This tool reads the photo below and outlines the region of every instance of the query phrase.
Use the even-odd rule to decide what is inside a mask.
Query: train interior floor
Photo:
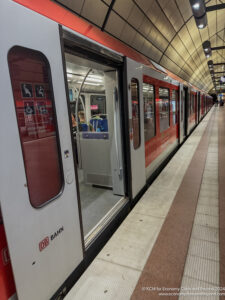
[[[85,184],[82,180],[79,183],[82,216],[84,236],[86,236],[114,206],[121,198],[122,196],[114,195],[111,190],[100,187]],[[79,178],[82,178],[82,170],[79,170]]]
[[[219,299],[218,290],[225,272],[223,268],[225,264],[221,255],[219,228],[220,220],[223,216],[219,208],[223,180],[220,176],[218,154],[221,146],[220,127],[224,126],[225,118],[225,109],[221,107],[213,107],[174,156],[149,188],[117,230],[65,298],[67,300],[90,300],[113,299],[121,300],[130,299],[134,300],[157,299],[178,299],[182,300],[199,299]],[[225,149],[225,137],[222,145]],[[174,298],[171,293],[178,293]]]

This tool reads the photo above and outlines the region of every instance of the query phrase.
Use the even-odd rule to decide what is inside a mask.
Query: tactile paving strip
[[[212,129],[214,117],[213,113],[190,164],[185,174],[178,191],[155,244],[131,298],[132,300],[163,299],[159,291],[153,287],[163,288],[180,288],[188,249],[197,202],[199,196],[201,184],[207,156],[210,136]],[[217,261],[210,260],[206,267],[206,271],[202,273],[206,276],[212,270],[216,269]],[[206,182],[211,179],[210,174],[206,174],[204,182]],[[197,257],[199,264],[204,258]],[[214,163],[216,159],[213,152],[212,160]],[[170,299],[170,296],[164,296],[164,299]],[[213,281],[217,282],[218,278],[216,276]],[[173,299],[179,299],[177,294]],[[193,259],[189,259],[191,264]],[[142,289],[148,287],[151,289]]]

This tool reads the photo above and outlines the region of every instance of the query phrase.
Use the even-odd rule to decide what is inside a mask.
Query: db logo
[[[39,244],[39,250],[41,251],[45,249],[49,244],[49,237],[47,237],[43,239]]]

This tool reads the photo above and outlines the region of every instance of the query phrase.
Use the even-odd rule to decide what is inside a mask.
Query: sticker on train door
[[[25,101],[24,104],[24,111],[25,115],[33,115],[35,114],[34,103],[33,101]]]
[[[44,101],[40,101],[42,102],[37,102],[38,113],[41,115],[49,114],[48,113],[48,109],[47,111],[46,105]]]
[[[44,85],[35,85],[35,97],[38,98],[44,98],[45,96],[45,94]]]
[[[21,86],[21,93],[23,98],[31,98],[33,97],[33,93],[32,84],[24,83],[22,83]]]

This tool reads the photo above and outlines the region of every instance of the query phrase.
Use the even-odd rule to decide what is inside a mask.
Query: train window
[[[178,95],[176,90],[172,90],[172,106],[173,120],[173,124],[174,126],[177,122],[177,105]]]
[[[192,94],[192,113],[196,112],[195,111],[195,96],[196,95]]]
[[[55,199],[60,193],[62,189],[63,181],[61,170],[61,163],[57,133],[57,127],[56,118],[54,110],[54,101],[51,80],[50,66],[46,58],[42,53],[29,49],[16,46],[9,51],[8,60],[14,99],[17,118],[27,180],[28,189],[31,205],[36,208],[40,207],[51,200]]]
[[[182,89],[181,94],[181,123],[183,121],[184,107],[184,93]]]
[[[131,92],[132,110],[132,117],[133,135],[133,143],[134,149],[137,149],[140,145],[141,140],[140,139],[140,110],[139,91],[139,83],[137,79],[136,78],[132,78],[131,81]]]
[[[169,93],[169,89],[167,88],[159,88],[159,99],[160,99],[159,103],[160,121],[160,132],[162,132],[167,129],[169,128],[170,124],[170,116]]]
[[[145,141],[147,141],[151,139],[151,138],[155,136],[155,99],[154,86],[149,84],[143,83],[143,90],[144,110],[144,125]]]
[[[189,116],[193,114],[194,109],[193,104],[193,96],[195,96],[191,93],[190,92],[189,99],[189,105],[190,107],[189,112]]]
[[[97,115],[99,116],[106,117],[106,99],[105,95],[91,95],[90,97],[91,111],[91,115],[92,117]]]
[[[188,104],[188,116],[192,115],[191,114],[191,94],[189,95]]]

